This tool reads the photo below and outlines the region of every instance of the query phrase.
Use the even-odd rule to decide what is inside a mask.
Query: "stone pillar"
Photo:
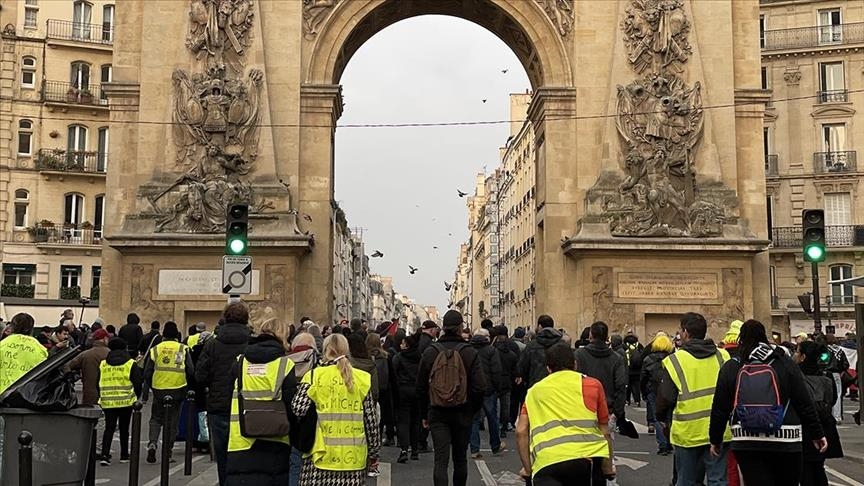
[[[300,315],[307,315],[323,325],[330,324],[332,319],[333,283],[333,230],[331,222],[332,210],[332,196],[334,188],[334,149],[335,125],[342,112],[341,85],[319,85],[303,84],[300,90],[300,135],[299,180],[297,208],[300,214],[299,222],[302,230],[314,235],[314,245],[311,252],[301,259],[297,278],[302,282],[297,289],[297,302],[295,319],[299,319]]]

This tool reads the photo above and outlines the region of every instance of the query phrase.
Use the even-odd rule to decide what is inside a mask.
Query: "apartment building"
[[[333,206],[334,211],[332,220],[333,230],[333,250],[334,254],[333,273],[333,319],[338,322],[344,319],[352,319],[354,296],[354,261],[355,257],[353,236],[349,228],[345,213],[335,202]]]
[[[864,2],[842,1],[760,0],[760,36],[763,88],[772,91],[772,100],[766,111],[764,130],[764,147],[769,225],[772,239],[770,280],[774,325],[780,327],[788,324],[792,334],[813,329],[812,319],[803,310],[797,297],[811,289],[811,267],[802,259],[801,212],[803,208],[823,208],[826,216],[827,260],[819,267],[823,326],[831,322],[841,335],[854,329],[854,305],[859,298],[851,285],[828,282],[864,274],[864,199],[858,195],[864,188],[859,182],[862,174],[857,162],[858,149],[864,141],[864,63]]]
[[[97,305],[101,272],[101,241],[105,202],[105,174],[109,167],[109,101],[102,91],[103,84],[111,81],[114,28],[114,4],[104,1],[0,0],[0,116],[0,236],[3,282],[0,291],[4,318],[24,309],[34,315],[38,323],[56,323],[61,309],[75,305],[82,296],[90,297]],[[84,321],[95,319],[98,311],[92,308],[85,313]]]

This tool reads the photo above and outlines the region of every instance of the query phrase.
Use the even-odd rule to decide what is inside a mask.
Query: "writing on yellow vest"
[[[262,364],[250,363],[244,359],[242,369],[243,377],[242,381],[244,400],[267,400],[280,399],[283,382],[288,373],[293,373],[294,363],[288,357],[282,357],[268,363]],[[240,417],[237,383],[235,379],[235,386],[231,406],[228,451],[233,452],[251,449],[256,440],[266,440],[290,444],[288,436],[256,439],[244,437],[241,432]]]
[[[173,390],[182,388],[187,385],[185,369],[186,354],[189,349],[181,343],[174,341],[164,341],[151,348],[150,357],[154,366],[154,371],[152,381],[152,388],[156,390]]]
[[[137,399],[130,376],[132,368],[135,364],[134,360],[129,359],[125,364],[114,366],[110,365],[105,361],[101,361],[100,368],[99,390],[100,392],[99,405],[104,409],[131,407]]]
[[[47,350],[33,337],[20,334],[13,334],[0,341],[0,393],[5,391],[20,378],[47,358]]]
[[[366,439],[363,402],[371,387],[371,376],[365,371],[352,369],[354,385],[353,391],[348,390],[337,366],[333,365],[316,368],[303,377],[302,382],[310,384],[307,393],[310,399],[315,403],[318,416],[318,429],[310,456],[314,465],[318,469],[336,471],[353,471],[366,469],[368,450]]]
[[[719,348],[714,355],[701,359],[695,357],[683,348],[665,358],[662,363],[679,392],[676,406],[673,412],[670,439],[671,444],[681,447],[697,447],[709,444],[709,431],[711,411],[715,389],[720,369],[725,361],[729,360],[729,353]],[[731,441],[731,433],[728,424],[724,436],[724,441]]]
[[[532,475],[548,466],[579,458],[610,457],[609,445],[599,426],[597,414],[585,405],[582,390],[583,375],[572,370],[562,370],[551,374],[530,388],[526,397],[525,403],[530,425],[530,448],[532,460]]]

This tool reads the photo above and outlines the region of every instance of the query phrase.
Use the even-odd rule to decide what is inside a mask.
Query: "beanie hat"
[[[520,326],[515,329],[514,333],[514,337],[518,339],[521,339],[525,337],[525,329]]]
[[[444,329],[460,329],[464,322],[462,314],[460,312],[451,309],[447,311],[443,317],[442,321]]]
[[[125,340],[119,337],[115,337],[110,340],[108,344],[109,350],[127,350],[127,344]]]
[[[101,329],[96,330],[92,335],[92,340],[97,341],[103,339],[109,336],[108,332],[104,329],[99,328]]]

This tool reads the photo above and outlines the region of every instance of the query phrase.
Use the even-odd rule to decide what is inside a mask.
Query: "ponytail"
[[[333,362],[340,372],[346,387],[349,391],[353,392],[354,388],[353,369],[348,356],[350,356],[348,342],[342,334],[334,333],[327,337],[323,343],[323,352],[324,360]]]
[[[342,355],[335,360],[335,364],[339,370],[341,374],[346,387],[350,393],[354,391],[353,368],[349,360],[346,356]]]

